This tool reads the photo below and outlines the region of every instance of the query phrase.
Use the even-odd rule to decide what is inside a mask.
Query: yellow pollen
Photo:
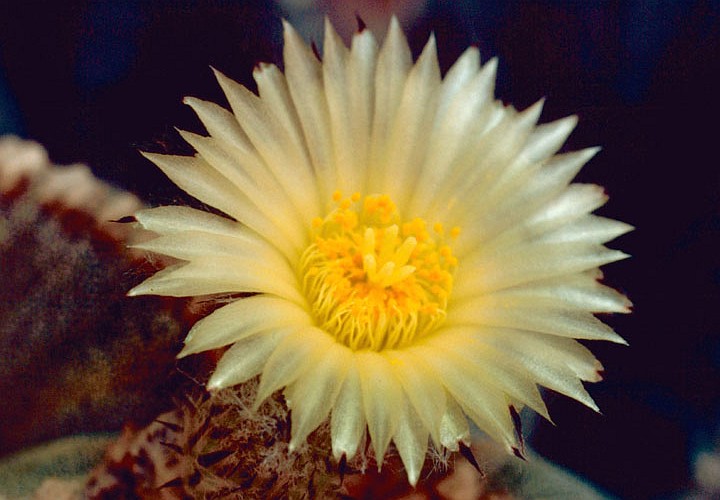
[[[446,241],[442,224],[433,224],[435,236],[431,237],[425,219],[417,218],[403,223],[392,199],[384,194],[363,196],[355,192],[347,199],[337,190],[332,196],[335,207],[325,218],[312,220],[313,241],[303,254],[301,265],[301,280],[317,324],[335,337],[340,342],[354,350],[368,349],[377,351],[401,347],[429,333],[445,319],[448,298],[452,290],[453,274],[458,262]]]

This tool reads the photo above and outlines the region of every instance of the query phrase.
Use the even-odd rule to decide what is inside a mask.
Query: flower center
[[[346,199],[337,191],[332,197],[337,207],[324,219],[318,218],[313,221],[313,242],[302,255],[301,269],[303,286],[318,324],[340,342],[354,350],[369,349],[377,351],[400,347],[429,332],[445,318],[447,302],[453,283],[453,275],[457,262],[445,240],[445,231],[441,224],[435,224],[430,232],[424,219],[418,218],[402,223],[392,200],[386,195],[373,195],[362,197],[357,193]],[[459,234],[459,228],[454,228],[449,235],[452,239]]]

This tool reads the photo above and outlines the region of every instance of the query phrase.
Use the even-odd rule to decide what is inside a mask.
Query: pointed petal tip
[[[144,295],[148,295],[152,294],[150,290],[145,286],[145,282],[143,282],[129,290],[126,294],[129,297],[134,297]]]
[[[629,343],[623,338],[621,336],[617,335],[617,339],[611,340],[613,342],[624,346],[628,346],[629,348]]]
[[[283,36],[287,49],[287,44],[292,43],[296,43],[301,40],[299,35],[295,29],[289,21],[283,18],[282,20],[283,32]]]
[[[237,85],[235,81],[230,78],[220,71],[215,68],[211,67],[212,70],[215,77],[223,91],[227,94],[227,89],[231,88],[233,84]]]
[[[494,71],[496,71],[499,64],[499,58],[496,56],[490,59],[483,65],[483,69],[488,67],[488,71],[496,72]]]
[[[209,67],[215,76],[217,77],[218,74],[222,74],[215,66],[211,65],[209,65]]]
[[[488,61],[480,68],[479,75],[483,75],[481,77],[483,82],[488,82],[484,85],[490,84],[489,89],[490,97],[494,99],[494,86],[497,79],[497,74],[499,61],[497,57],[493,57]]]
[[[152,159],[157,157],[162,156],[162,155],[155,153],[153,153],[146,151],[139,150],[138,152],[145,158],[153,162],[155,161]]]
[[[546,102],[546,97],[544,96],[537,101],[521,113],[531,117],[536,116],[539,118]]]
[[[213,66],[211,64],[210,68],[213,73],[214,76],[218,79],[221,77],[225,77],[224,73],[223,73]]]
[[[288,452],[291,454],[298,450],[299,445],[295,439],[291,439],[288,445]]]
[[[594,146],[592,147],[588,147],[583,150],[587,156],[588,159],[585,161],[588,161],[604,149],[600,146]]]
[[[633,231],[637,228],[633,225],[628,223],[623,222],[625,228],[625,232],[623,234]]]
[[[573,114],[561,119],[561,121],[569,123],[568,124],[568,128],[573,129],[576,127],[579,120],[579,116],[577,114]]]
[[[176,131],[181,137],[184,141],[190,144],[193,139],[201,137],[197,134],[187,131],[181,129],[177,127],[174,127]]]
[[[431,32],[427,42],[423,50],[423,51],[428,50],[437,50],[437,41],[436,36],[434,32]]]
[[[326,34],[330,32],[335,32],[334,26],[327,15],[325,15],[323,19],[323,22],[324,30]],[[356,17],[358,17],[357,15],[356,13]]]
[[[586,399],[580,401],[581,403],[594,411],[599,414],[602,414],[599,407],[598,406],[592,398],[588,395]]]
[[[394,13],[390,20],[387,35],[387,39],[396,38],[404,39],[405,37],[397,17]]]
[[[208,382],[206,386],[206,389],[211,392],[220,390],[224,388],[225,387],[219,379],[213,375]]]
[[[617,251],[617,260],[624,260],[629,258],[633,256],[632,255],[621,251]]]
[[[411,469],[406,468],[406,471],[408,482],[412,488],[416,488],[419,478],[420,471],[419,470]]]
[[[199,98],[192,96],[187,96],[182,99],[183,104],[187,105],[193,108],[201,101]]]
[[[437,57],[437,47],[435,34],[431,33],[420,55],[416,64],[418,65],[427,64],[425,65],[437,66],[439,65]],[[439,67],[437,71],[439,72]]]
[[[181,359],[196,353],[188,344],[185,344],[183,348],[181,350],[176,356],[177,359]]]

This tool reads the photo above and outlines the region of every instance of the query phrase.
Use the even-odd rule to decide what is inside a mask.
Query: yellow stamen
[[[443,239],[444,231],[442,224],[432,225],[436,236],[429,236],[427,222],[419,217],[403,224],[391,198],[386,195],[373,195],[362,197],[358,192],[344,199],[340,190],[332,195],[337,208],[319,222],[313,219],[314,241],[303,254],[301,272],[302,283],[318,325],[336,336],[337,340],[355,350],[369,349],[378,351],[403,346],[432,330],[444,319],[448,296],[452,291],[453,273],[458,261]]]

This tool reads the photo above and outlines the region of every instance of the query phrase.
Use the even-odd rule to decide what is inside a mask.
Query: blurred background
[[[521,109],[546,96],[543,122],[577,113],[581,120],[565,149],[602,145],[603,151],[583,170],[579,180],[604,185],[612,198],[601,214],[635,224],[636,231],[611,244],[634,257],[606,268],[606,282],[625,291],[636,305],[632,316],[604,318],[631,344],[627,347],[595,343],[590,346],[606,366],[605,381],[588,388],[604,413],[599,415],[564,398],[548,395],[556,427],[540,421],[529,431],[528,442],[538,453],[584,476],[607,491],[623,498],[678,498],[693,490],[698,458],[720,447],[720,163],[717,146],[720,132],[720,1],[705,0],[545,1],[357,0],[135,1],[69,0],[50,2],[5,0],[0,7],[0,133],[12,133],[41,142],[56,163],[86,162],[99,177],[155,205],[183,197],[137,150],[185,151],[174,127],[202,130],[195,117],[180,101],[187,95],[225,102],[210,70],[210,65],[252,88],[251,70],[259,61],[282,62],[281,18],[288,18],[307,39],[321,46],[323,16],[330,16],[347,42],[356,27],[356,13],[381,37],[391,12],[397,13],[416,56],[432,31],[437,37],[441,65],[445,71],[470,43],[479,47],[484,60],[499,55],[498,98]]]

